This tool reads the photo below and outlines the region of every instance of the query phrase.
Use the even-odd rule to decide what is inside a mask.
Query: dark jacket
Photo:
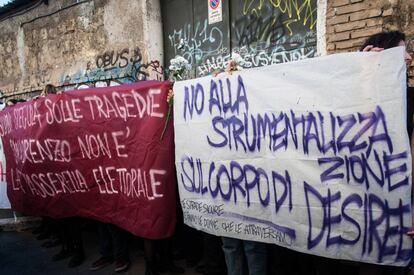
[[[413,125],[414,107],[414,87],[408,87],[407,90],[407,130],[409,137],[410,138],[411,138],[411,134],[413,130]]]

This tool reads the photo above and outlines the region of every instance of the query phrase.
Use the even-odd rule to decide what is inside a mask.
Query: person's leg
[[[100,223],[98,224],[99,244],[99,250],[102,257],[113,259],[114,258],[113,249],[113,245],[110,232],[108,227],[109,225],[105,223]]]
[[[108,227],[111,235],[112,236],[114,252],[115,264],[115,271],[118,272],[128,269],[129,265],[130,265],[128,245],[128,236],[127,232],[122,229],[121,229],[114,225],[109,225],[108,223]]]
[[[45,230],[46,224],[46,217],[41,216],[43,217],[41,217],[41,222],[39,226],[35,228],[32,232],[32,234],[36,235],[40,234]]]
[[[340,265],[341,264],[332,259],[326,258],[325,257],[313,256],[312,258],[313,262],[318,274],[323,275],[328,275],[332,274],[335,270],[337,270]],[[297,258],[299,259],[303,258],[301,257],[301,253],[297,253]]]
[[[61,250],[56,254],[52,257],[52,261],[59,261],[67,258],[71,256],[73,251],[69,241],[68,232],[65,219],[56,219],[55,222],[57,227],[61,233]]]
[[[243,253],[242,240],[232,238],[224,237],[222,238],[223,244],[223,250],[227,267],[227,274],[230,275],[238,275],[242,274],[243,268]]]
[[[226,265],[223,252],[221,248],[223,244],[221,238],[217,236],[211,235],[207,233],[203,233],[203,240],[204,256],[205,262],[204,275],[217,275],[226,274]]]
[[[58,246],[62,244],[62,233],[61,229],[59,225],[59,220],[57,219],[51,219],[49,225],[51,235],[50,239],[43,243],[42,246],[42,247],[49,248]]]
[[[50,227],[51,223],[55,220],[49,217],[44,217],[44,225],[43,229],[36,238],[38,240],[43,240],[47,239],[51,237],[51,231]]]
[[[82,238],[81,230],[81,226],[82,220],[79,218],[70,218],[68,222],[68,227],[70,231],[70,239],[71,245],[73,248],[73,255],[68,264],[68,267],[72,268],[81,265],[84,260],[84,252]]]
[[[195,267],[202,257],[202,249],[200,249],[202,246],[202,237],[201,232],[190,227],[186,225],[184,225],[184,231],[185,229],[184,236],[185,236],[183,240],[184,242],[183,248],[185,252],[186,263],[187,267]]]
[[[99,242],[99,248],[101,256],[99,259],[92,263],[90,270],[98,270],[112,263],[113,261],[113,249],[112,244],[111,235],[108,228],[108,224],[99,222],[98,224]]]
[[[81,225],[82,227],[82,219],[78,218],[73,218],[72,224],[73,231],[72,236],[75,253],[84,255],[84,252],[83,243]]]
[[[175,274],[181,274],[185,272],[186,271],[182,268],[176,265],[175,264],[173,260],[172,249],[172,238],[168,238],[166,239],[158,240],[157,243],[157,250],[159,254],[159,258],[160,260],[158,264],[160,273],[161,272],[169,272]]]
[[[266,244],[257,242],[249,241],[243,241],[244,251],[247,261],[249,273],[249,275],[258,275],[267,274],[267,253]]]
[[[155,245],[153,240],[145,239],[144,240],[144,244],[145,264],[145,275],[157,275],[159,274],[157,268],[155,256]]]
[[[371,264],[361,263],[359,270],[359,275],[381,275],[384,267]]]

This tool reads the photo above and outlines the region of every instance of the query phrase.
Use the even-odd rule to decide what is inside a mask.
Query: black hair
[[[25,100],[21,99],[8,99],[6,102],[7,107],[8,106],[11,106],[16,104],[20,102],[26,102]]]
[[[6,104],[13,105],[17,103],[18,101],[15,99],[10,99],[6,101]]]
[[[50,84],[47,84],[45,87],[43,93],[42,91],[43,95],[53,94],[56,93],[56,89],[54,85]]]
[[[381,32],[373,35],[368,38],[360,48],[361,51],[366,47],[370,45],[381,48],[387,49],[392,48],[398,46],[399,42],[407,40],[405,34],[399,31],[391,31],[389,32]]]

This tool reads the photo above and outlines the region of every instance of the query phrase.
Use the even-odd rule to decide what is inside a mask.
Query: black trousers
[[[114,225],[106,223],[99,223],[98,227],[99,235],[99,240],[100,252],[103,257],[111,258],[117,260],[122,260],[129,261],[128,240],[128,234],[124,230],[120,229]]]
[[[220,275],[227,274],[226,265],[224,255],[222,248],[222,242],[221,237],[216,236],[208,234],[209,233],[202,233],[203,237],[204,258],[205,260],[205,270],[204,275]]]
[[[63,248],[72,251],[77,254],[83,255],[84,251],[83,250],[83,245],[81,229],[82,219],[75,217],[66,218],[55,220],[59,224],[61,228],[61,236]]]

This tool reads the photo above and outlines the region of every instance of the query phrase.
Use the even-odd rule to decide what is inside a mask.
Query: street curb
[[[18,217],[16,218],[8,218],[0,219],[0,231],[22,231],[27,230],[31,228],[33,228],[39,225],[41,221],[41,217]]]

